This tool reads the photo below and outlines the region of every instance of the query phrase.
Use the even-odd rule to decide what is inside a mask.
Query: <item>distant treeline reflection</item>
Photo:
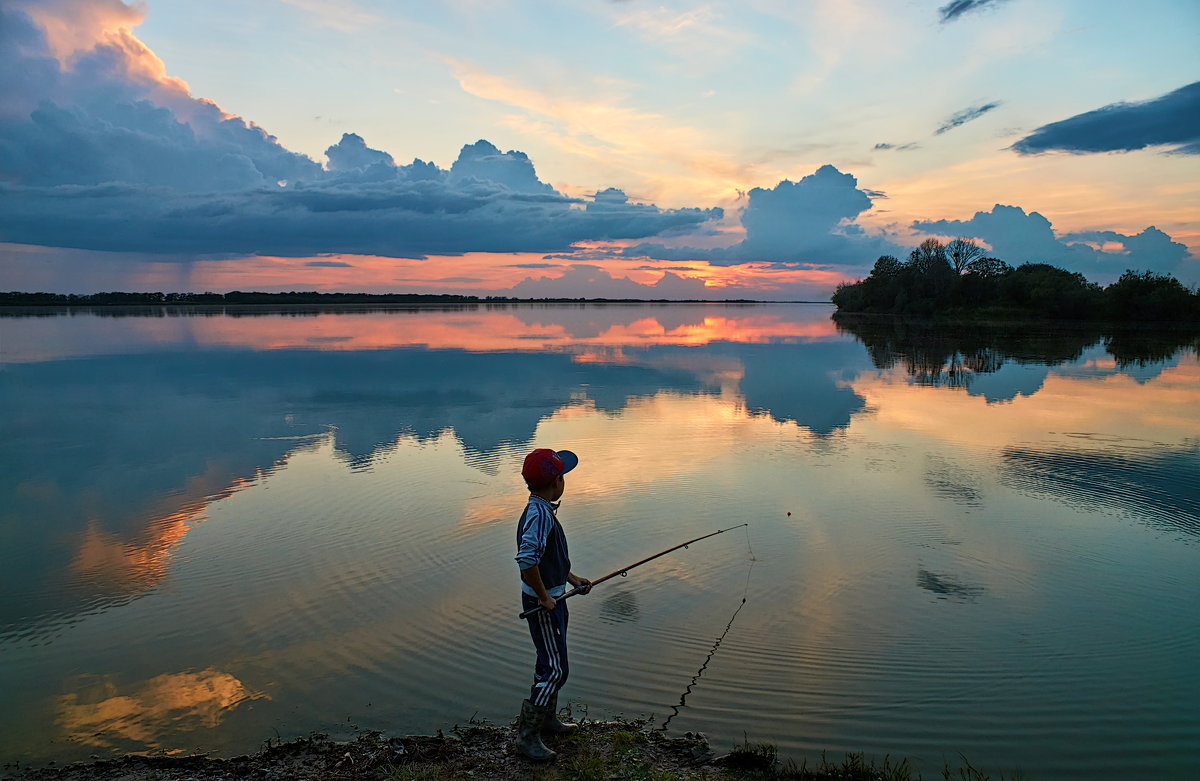
[[[894,314],[915,316],[1000,317],[1033,317],[1071,320],[1200,322],[1200,294],[1169,275],[1128,270],[1117,281],[1105,287],[1089,282],[1083,275],[1043,263],[1027,263],[1015,268],[999,258],[983,257],[984,249],[969,239],[958,238],[946,244],[934,239],[925,240],[904,262],[891,255],[879,256],[869,276],[855,283],[840,285],[831,299],[840,312]]]
[[[887,370],[900,364],[918,383],[937,386],[966,387],[974,376],[996,372],[1008,362],[1052,366],[1078,361],[1086,350],[1102,342],[1120,370],[1128,370],[1168,361],[1183,352],[1200,353],[1200,327],[1161,329],[1126,327],[1074,327],[1003,324],[956,324],[952,329],[934,321],[838,314],[833,316],[839,331],[853,335],[863,343],[875,367]]]

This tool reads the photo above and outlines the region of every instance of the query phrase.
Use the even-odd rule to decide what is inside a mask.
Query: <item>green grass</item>
[[[382,777],[387,781],[473,781],[477,777],[469,770],[458,767],[456,763],[446,762],[421,765],[405,765],[394,767]]]
[[[896,763],[886,756],[880,760],[868,759],[861,753],[849,753],[839,762],[830,761],[824,754],[819,764],[810,770],[806,761],[798,765],[792,760],[779,762],[777,747],[769,743],[752,743],[748,741],[733,748],[719,763],[734,773],[730,778],[739,781],[922,781],[922,776],[913,770],[905,758]],[[947,763],[940,774],[945,781],[1019,781],[1022,777],[1019,773],[1014,775],[991,775],[974,767],[965,757],[960,757],[964,765],[952,768]]]

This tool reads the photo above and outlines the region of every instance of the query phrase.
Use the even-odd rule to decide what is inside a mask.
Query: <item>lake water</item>
[[[246,753],[270,738],[377,728],[392,734],[427,733],[477,719],[503,724],[514,716],[532,676],[532,649],[519,610],[513,527],[525,501],[519,463],[531,447],[569,448],[581,455],[560,509],[577,573],[596,577],[694,536],[749,523],[648,564],[571,601],[572,675],[562,695],[592,716],[651,716],[671,732],[704,731],[719,752],[749,737],[798,760],[849,751],[908,757],[928,778],[961,754],[988,771],[1021,769],[1029,779],[1200,778],[1200,372],[1195,335],[1128,334],[834,325],[827,305],[605,305],[315,311],[67,313],[0,317],[0,762],[64,761],[123,751]]]

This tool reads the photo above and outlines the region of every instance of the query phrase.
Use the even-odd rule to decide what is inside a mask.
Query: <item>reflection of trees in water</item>
[[[975,374],[995,372],[1002,367],[1006,359],[1004,355],[993,348],[982,348],[969,352],[952,350],[948,353],[927,351],[918,351],[908,363],[909,372],[919,384],[952,387],[967,387]]]
[[[1176,338],[1165,338],[1160,332],[1140,330],[1135,329],[1106,334],[1104,338],[1105,348],[1115,360],[1118,368],[1144,367],[1172,359],[1181,352],[1189,352],[1193,354],[1200,352],[1200,336],[1196,331],[1184,332],[1171,332]]]
[[[887,370],[899,365],[919,384],[943,387],[968,388],[975,376],[997,372],[1008,362],[1052,366],[1079,360],[1086,349],[1101,342],[1116,361],[1118,369],[1164,362],[1184,351],[1196,352],[1200,343],[1200,328],[1190,327],[1168,330],[1133,328],[1052,326],[1039,323],[988,324],[976,323],[942,323],[924,320],[834,314],[834,319],[840,332],[851,334],[864,344],[876,368]]]

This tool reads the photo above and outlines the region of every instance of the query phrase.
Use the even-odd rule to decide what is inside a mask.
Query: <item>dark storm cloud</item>
[[[126,184],[83,186],[29,187],[0,182],[0,238],[8,242],[119,251],[207,254],[264,254],[288,256],[346,253],[407,257],[475,251],[516,252],[549,252],[566,250],[574,241],[647,237],[667,228],[703,222],[710,215],[697,209],[663,211],[653,207],[636,214],[597,214],[574,208],[567,198],[528,199],[492,183],[474,181],[470,190],[453,188],[443,181],[414,181],[398,178],[387,182],[323,183],[219,193],[188,194],[168,189]]]
[[[946,132],[978,118],[1001,105],[1000,101],[994,101],[979,106],[975,106],[967,108],[956,113],[943,122],[943,124],[935,131],[934,135],[940,135]]]
[[[1011,146],[1020,154],[1036,154],[1051,151],[1064,151],[1079,154],[1137,150],[1152,146],[1175,146],[1174,152],[1184,154],[1200,154],[1200,82],[1194,82],[1157,98],[1135,103],[1116,103],[1043,126]]]
[[[868,265],[879,253],[899,251],[885,238],[868,235],[854,222],[861,213],[871,208],[871,193],[859,188],[856,177],[825,164],[813,173],[796,182],[784,180],[771,189],[755,188],[749,192],[747,205],[741,217],[747,235],[743,241],[730,247],[713,249],[682,247],[672,248],[657,244],[639,244],[624,251],[625,255],[677,261],[705,260],[715,265],[735,265],[753,262],[786,262],[826,265]]]
[[[952,0],[947,4],[938,9],[940,16],[940,22],[944,24],[956,20],[965,14],[979,10],[989,6],[998,5],[1007,0]]]
[[[449,171],[421,160],[398,166],[389,153],[369,147],[362,137],[349,132],[327,149],[328,167],[286,149],[262,129],[226,114],[212,102],[192,98],[180,83],[146,78],[138,69],[151,54],[132,36],[74,54],[65,68],[51,54],[45,35],[28,15],[9,5],[0,10],[0,67],[20,77],[0,79],[0,242],[128,252],[178,253],[192,255],[253,254],[300,256],[333,253],[361,253],[406,257],[474,251],[564,251],[577,241],[645,238],[669,230],[685,230],[721,213],[696,209],[663,210],[648,204],[630,203],[621,191],[606,191],[584,206],[539,180],[529,156],[515,150],[503,152],[484,139],[465,146]]]
[[[989,253],[1014,265],[1027,262],[1048,263],[1082,273],[1093,281],[1105,281],[1118,275],[1128,268],[1190,276],[1181,273],[1189,255],[1185,245],[1172,241],[1170,236],[1152,226],[1135,235],[1126,235],[1110,231],[1056,235],[1049,220],[1036,211],[1026,213],[1021,207],[996,204],[990,212],[978,212],[968,220],[915,221],[911,227],[923,232],[946,236],[960,236],[981,239],[993,248]],[[1113,244],[1120,244],[1120,250],[1097,249],[1094,245]]]
[[[346,268],[351,268],[355,267],[351,264],[339,261],[311,261],[304,264],[305,266],[310,267]]]

